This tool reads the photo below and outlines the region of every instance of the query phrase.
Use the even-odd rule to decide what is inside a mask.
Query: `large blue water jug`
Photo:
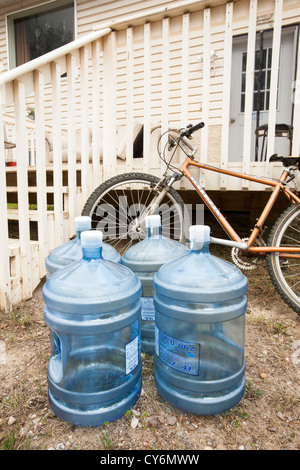
[[[122,257],[122,263],[131,269],[141,281],[142,287],[141,335],[142,341],[142,352],[154,355],[155,351],[155,311],[153,303],[153,276],[163,264],[184,255],[188,252],[188,248],[178,241],[162,237],[161,228],[161,219],[159,215],[154,215],[145,217],[145,221],[147,232],[147,238],[141,241],[127,250]]]
[[[83,256],[81,260],[57,271],[47,280],[43,288],[44,310],[44,318],[50,329],[51,353],[47,374],[49,402],[55,414],[63,420],[79,426],[96,426],[113,421],[123,416],[137,402],[141,388],[141,357],[140,336],[141,284],[137,277],[127,268],[118,263],[111,262],[102,258],[102,233],[98,231],[90,231],[81,233]]]
[[[75,237],[67,242],[53,249],[47,257],[45,262],[47,273],[47,278],[53,274],[57,270],[67,266],[73,262],[82,259],[81,234],[83,231],[87,231],[91,229],[91,218],[87,216],[79,216],[75,218]],[[115,248],[106,243],[103,243],[103,258],[115,262],[121,262],[121,256]]]
[[[192,226],[190,230],[190,252],[185,256],[163,266],[154,277],[154,294],[156,336],[155,373],[155,381],[158,392],[170,403],[180,409],[193,414],[204,415],[218,414],[228,410],[238,403],[244,394],[245,382],[244,338],[245,334],[245,314],[247,306],[246,294],[248,283],[246,278],[237,267],[226,261],[213,256],[209,251],[210,229],[204,226]]]

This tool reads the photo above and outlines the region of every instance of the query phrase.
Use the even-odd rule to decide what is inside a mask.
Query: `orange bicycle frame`
[[[296,203],[300,204],[300,199],[284,185],[289,173],[286,169],[283,171],[279,180],[273,180],[265,178],[261,178],[210,166],[196,161],[187,156],[180,169],[180,170],[187,178],[191,183],[203,201],[222,226],[232,240],[238,242],[243,242],[229,223],[204,190],[191,174],[188,167],[193,166],[202,169],[216,172],[269,186],[274,188],[271,195],[260,216],[251,234],[247,243],[248,247],[247,252],[255,254],[263,254],[273,252],[283,252],[288,256],[292,256],[290,253],[300,252],[300,248],[290,247],[253,246],[253,245],[263,226],[281,190],[288,199]],[[294,257],[300,257],[297,253]]]

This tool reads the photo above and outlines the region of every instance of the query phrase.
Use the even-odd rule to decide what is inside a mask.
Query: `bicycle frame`
[[[286,186],[286,181],[289,174],[289,170],[283,170],[279,180],[274,180],[263,178],[214,167],[198,162],[187,156],[180,169],[181,173],[183,173],[191,183],[205,204],[219,222],[231,239],[236,242],[241,243],[241,239],[229,223],[204,190],[191,174],[188,168],[191,166],[210,171],[212,171],[273,187],[273,190],[270,197],[254,227],[252,232],[246,245],[247,252],[261,255],[272,252],[285,253],[285,257],[294,257],[298,258],[300,255],[300,248],[288,247],[253,246],[253,245],[261,230],[281,190],[289,200],[294,202],[300,204],[300,199],[291,191]]]

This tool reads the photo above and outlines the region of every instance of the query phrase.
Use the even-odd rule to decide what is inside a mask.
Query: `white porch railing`
[[[140,15],[108,26],[10,71],[0,74],[0,100],[3,112],[0,116],[0,186],[0,211],[2,218],[0,229],[0,309],[10,310],[15,303],[30,297],[45,272],[45,258],[51,249],[67,240],[74,232],[74,217],[79,214],[90,193],[104,180],[116,174],[128,171],[140,171],[160,175],[165,171],[156,152],[157,136],[170,127],[205,121],[206,125],[199,135],[199,152],[203,162],[213,162],[224,168],[229,166],[230,89],[233,37],[238,34],[248,34],[247,84],[244,119],[244,158],[241,165],[230,165],[250,173],[253,168],[250,151],[254,69],[255,36],[257,31],[258,0],[250,0],[248,16],[236,15],[241,2],[233,2],[221,7],[195,11],[196,1],[181,3],[186,8],[190,2],[193,12],[181,14],[170,9],[168,19],[162,16],[163,11],[158,9],[153,12],[155,22],[148,22],[151,12],[144,18]],[[283,0],[275,0],[273,16],[274,38],[273,42],[272,68],[277,69],[280,48],[280,32],[283,25],[293,24],[300,19],[300,7],[294,3],[285,14]],[[214,175],[212,179],[199,172],[199,182],[208,189],[254,190],[251,184],[242,186],[242,179],[234,187],[227,178]],[[295,100],[293,111],[293,153],[299,155],[300,133],[300,100]],[[270,91],[269,129],[274,129],[276,104],[277,74],[273,74]],[[134,136],[143,125],[143,158],[134,158],[133,149]],[[255,166],[255,172],[275,177],[279,170],[264,163]],[[18,222],[18,237],[11,241],[6,220]],[[295,79],[295,96],[300,97],[300,53]],[[10,141],[16,145],[13,149],[5,149],[4,124]],[[274,132],[269,132],[268,155],[274,147]],[[217,128],[219,141],[213,156],[211,148]],[[34,108],[35,122],[27,119],[27,107]],[[213,75],[211,71],[211,50],[217,51]],[[16,166],[6,167],[7,152],[16,162]],[[183,181],[177,189],[190,189]],[[17,208],[6,205],[12,200],[17,203]],[[34,238],[31,232],[34,223],[36,231]],[[29,202],[36,204],[37,210],[30,207]],[[177,155],[178,163],[185,156]]]
[[[92,58],[99,63],[102,46],[102,38],[110,33],[112,29],[106,28],[60,48],[8,72],[0,76],[1,96],[1,106],[5,114],[0,113],[0,184],[2,189],[0,199],[0,211],[3,221],[0,227],[0,305],[1,309],[10,310],[13,304],[30,297],[34,289],[45,274],[45,258],[53,247],[65,241],[72,235],[74,228],[74,217],[81,212],[80,190],[83,186],[83,198],[87,197],[92,188],[88,176],[89,167],[85,142],[88,126],[86,90],[88,86],[86,63],[88,49],[92,50]],[[80,110],[82,121],[82,143],[81,164],[76,163],[75,152],[76,116],[75,107],[76,103],[81,103]],[[93,159],[92,169],[95,177],[93,184],[101,182],[99,152],[94,143],[93,153],[99,157]],[[16,220],[18,227],[17,239],[10,240],[6,220]],[[81,68],[80,81],[81,96],[76,96],[76,66]],[[12,209],[7,204],[7,194],[12,195],[17,194],[17,208]],[[7,150],[4,140],[4,124],[7,131],[8,139],[15,144],[15,148]],[[29,102],[35,113],[35,121],[28,121],[26,107]],[[8,152],[12,152],[16,166],[4,167]],[[31,210],[29,204],[29,195],[35,193],[37,209]],[[31,241],[30,230],[34,221],[36,228],[37,241]],[[67,164],[63,163],[63,139],[66,139]],[[76,179],[76,170],[80,167],[82,180],[80,185]],[[50,211],[46,195],[52,195],[51,201],[54,208]],[[99,76],[94,76],[94,82],[99,84]],[[62,78],[63,73],[67,73],[67,78]],[[93,68],[94,75],[99,68]],[[100,120],[98,111],[98,125]]]

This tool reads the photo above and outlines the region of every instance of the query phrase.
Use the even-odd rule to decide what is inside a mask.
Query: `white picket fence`
[[[229,106],[232,44],[234,34],[248,33],[248,48],[247,79],[244,134],[244,158],[239,170],[251,171],[250,136],[253,96],[255,38],[257,27],[257,0],[249,0],[249,16],[234,22],[234,8],[238,8],[238,2],[224,5],[223,23],[212,23],[213,8],[178,15],[165,18],[161,8],[147,13],[147,17],[137,16],[109,25],[30,62],[0,75],[0,99],[2,110],[0,118],[0,210],[2,221],[0,228],[0,309],[9,310],[18,302],[31,297],[33,291],[45,274],[45,258],[52,248],[68,240],[74,231],[74,218],[81,213],[82,208],[90,193],[103,181],[114,175],[128,171],[140,171],[161,175],[164,168],[156,153],[157,136],[173,125],[183,126],[203,120],[206,124],[201,133],[199,148],[202,162],[210,161],[209,129],[215,125],[221,127],[219,165],[224,168],[228,167],[230,113]],[[277,68],[280,46],[280,33],[283,22],[283,0],[276,0],[274,5],[274,30],[272,68]],[[272,154],[276,103],[277,75],[273,73],[270,94],[268,154]],[[226,177],[208,178],[199,172],[199,180],[207,189],[253,189],[241,182],[239,187],[232,188]],[[300,133],[300,104],[296,100],[294,108],[294,126],[293,147],[295,155],[299,153]],[[143,125],[143,158],[133,158],[133,140]],[[18,239],[9,239],[8,220],[18,221]],[[300,17],[299,6],[294,5],[294,13],[284,18],[285,25]],[[218,61],[215,65],[215,73],[211,74],[211,49],[217,50]],[[274,176],[267,162],[255,170]],[[17,207],[12,209],[6,202],[14,193],[17,199]],[[300,60],[299,55],[295,94],[299,96]],[[37,229],[37,240],[31,240],[30,227],[35,222]],[[201,110],[194,104],[193,96],[201,96]],[[35,121],[28,120],[28,108],[34,108]],[[32,209],[28,201],[35,194],[37,209]],[[15,144],[14,148],[6,149],[5,132],[9,141]],[[8,158],[16,160],[16,166],[4,166]],[[202,58],[201,71],[199,65],[199,50]],[[196,28],[197,21],[202,25],[202,29]],[[189,188],[185,184],[178,189]],[[147,21],[153,16],[154,22]]]

